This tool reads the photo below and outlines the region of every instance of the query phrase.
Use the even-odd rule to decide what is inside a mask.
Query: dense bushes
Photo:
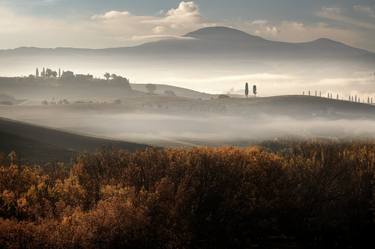
[[[311,248],[365,248],[365,244],[372,243],[374,232],[373,206],[374,208],[373,184],[375,169],[375,145],[370,143],[314,143],[300,142],[273,146],[279,148],[277,153],[259,148],[208,148],[160,150],[150,149],[133,153],[122,151],[104,150],[93,155],[81,155],[71,167],[55,166],[33,167],[16,165],[15,158],[0,167],[0,247],[5,248],[288,248],[292,247]]]

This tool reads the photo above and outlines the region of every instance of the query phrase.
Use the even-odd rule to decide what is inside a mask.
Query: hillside
[[[201,114],[210,115],[251,116],[265,116],[263,115],[286,117],[296,119],[317,119],[321,118],[332,119],[367,119],[371,119],[375,118],[375,105],[351,102],[344,100],[330,99],[322,97],[295,95],[288,95],[265,97],[253,97],[245,98],[241,97],[225,98],[220,98],[214,95],[210,95],[210,98],[194,99],[153,95],[140,98],[123,98],[123,105],[135,111],[158,113],[162,114],[195,115]]]
[[[38,126],[10,120],[6,119],[0,118],[0,152],[6,153],[15,150],[22,161],[36,162],[59,161],[70,161],[75,154],[86,151],[88,152],[92,152],[103,147],[110,147],[129,150],[133,151],[139,149],[145,148],[147,146],[138,144],[97,138],[74,134],[53,129],[45,128]]]
[[[314,118],[318,118],[338,119],[342,118],[347,119],[364,119],[368,118],[375,119],[375,106],[367,104],[350,102],[345,100],[329,99],[321,97],[294,95],[286,95],[284,96],[279,96],[259,98],[239,99],[234,99],[222,100],[222,102],[226,104],[228,112],[236,110],[240,110],[247,113],[272,115],[273,116],[284,116],[297,119]]]
[[[196,91],[190,89],[178,87],[170,85],[160,84],[152,84],[156,86],[156,89],[154,93],[158,95],[165,95],[169,96],[173,93],[175,96],[180,97],[198,99],[209,99],[213,97],[215,97],[215,95],[205,93]],[[141,92],[148,93],[147,87],[146,89],[147,84],[131,84],[131,86],[133,90]]]

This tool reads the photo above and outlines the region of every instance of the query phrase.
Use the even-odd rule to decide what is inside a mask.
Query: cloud
[[[344,42],[348,44],[355,45],[359,45],[355,43],[359,36],[353,31],[335,27],[335,28],[330,26],[326,23],[321,22],[317,23],[307,24],[297,21],[283,21],[274,23],[266,20],[256,20],[254,21],[250,21],[243,24],[239,24],[239,27],[255,35],[256,35],[273,40],[276,40],[290,42],[305,42],[313,40],[324,37]]]
[[[61,1],[59,0],[41,0],[40,3],[43,4],[48,4],[46,5],[51,4],[55,4]]]
[[[166,12],[164,16],[154,18],[150,20],[145,20],[144,23],[153,24],[159,25],[152,30],[156,33],[177,33],[181,34],[181,32],[188,32],[193,29],[203,27],[211,24],[205,23],[205,20],[200,13],[198,5],[193,2],[180,2],[177,8],[173,8]]]
[[[193,2],[181,2],[177,8],[176,9],[172,9],[168,11],[165,19],[168,21],[174,20],[181,21],[195,21],[199,22],[202,18],[200,14],[199,7]]]
[[[235,26],[254,35],[260,36],[267,39],[288,42],[305,42],[315,40],[321,38],[328,38],[342,42],[352,46],[364,48],[371,50],[375,49],[374,45],[371,45],[369,41],[375,39],[375,35],[373,31],[375,28],[375,23],[364,19],[360,17],[351,15],[349,15],[354,13],[348,13],[348,10],[337,7],[322,7],[315,15],[324,19],[324,20],[317,22],[306,22],[298,20],[284,20],[276,22],[265,19],[252,20],[244,22],[238,22]],[[363,6],[357,5],[352,7],[356,12],[360,12],[363,16],[364,12],[368,17],[372,12],[372,8],[368,6]]]
[[[252,33],[256,34],[256,35],[268,38],[272,38],[276,37],[279,33],[280,32],[278,28],[274,25],[269,22],[270,21],[264,20],[257,20],[250,22],[249,25],[252,29],[253,28]]]
[[[356,34],[352,38],[352,43],[348,40],[339,40],[352,45],[374,51],[375,47],[373,41],[375,38],[375,23],[371,17],[372,13],[372,8],[368,6],[355,5],[349,9],[345,9],[334,7],[324,7],[316,13],[317,16],[323,18],[330,23],[330,27],[344,31],[346,30],[348,34]]]
[[[375,30],[375,26],[374,22],[367,22],[350,16],[345,14],[342,9],[335,7],[323,7],[317,14],[317,16],[331,20],[341,23],[350,25],[366,29]],[[363,7],[362,10],[363,12]]]
[[[0,41],[0,48],[10,48],[22,46],[51,47],[88,47],[92,48],[126,46],[136,45],[145,41],[176,38],[195,29],[215,25],[207,20],[201,15],[198,5],[193,2],[181,2],[174,8],[161,12],[157,15],[137,15],[125,10],[113,10],[103,13],[99,13],[91,16],[71,17],[58,18],[27,15],[25,14],[18,14],[15,10],[0,4],[0,34],[2,38]],[[41,0],[32,3],[39,4],[52,4],[60,0]]]
[[[181,79],[174,79],[173,77],[173,80],[179,80],[183,82],[187,82],[187,81],[199,83],[205,82],[203,83],[227,82],[240,81],[244,81],[248,80],[249,81],[253,80],[264,81],[276,81],[274,80],[283,81],[292,80],[296,79],[296,77],[291,75],[282,74],[264,73],[257,73],[255,74],[242,74],[228,75],[217,77],[205,78],[201,77],[197,78]]]
[[[152,31],[154,34],[161,34],[165,32],[166,30],[167,29],[163,26],[157,26],[153,28]]]
[[[8,8],[0,6],[0,37],[1,35],[0,46],[1,49],[8,48],[12,48],[25,46],[42,47],[57,47],[61,46],[70,47],[80,47],[99,46],[107,41],[107,37],[102,37],[100,33],[95,32],[95,31],[90,23],[84,20],[78,20],[80,21],[66,19],[64,20],[47,17],[24,15],[19,14]]]
[[[265,20],[254,20],[256,21],[252,21],[251,24],[256,25],[265,25],[269,24],[269,21]]]
[[[370,17],[375,18],[375,12],[374,8],[373,8],[370,6],[358,5],[354,5],[353,7],[354,11],[356,11],[358,13],[363,14]]]
[[[118,39],[124,40],[139,41],[144,38],[145,40],[161,38],[174,37],[179,36],[192,30],[207,26],[214,25],[206,21],[201,15],[198,5],[193,2],[181,2],[177,7],[171,9],[166,12],[162,12],[157,16],[141,16],[133,15],[127,11],[115,11],[113,10],[99,15],[95,15],[91,18],[103,32]]]
[[[130,15],[130,13],[126,11],[109,11],[101,15],[96,15],[92,16],[92,20],[109,20],[118,18],[129,17]]]

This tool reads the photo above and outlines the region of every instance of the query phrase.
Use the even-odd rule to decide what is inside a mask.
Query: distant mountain
[[[74,156],[80,152],[93,152],[98,149],[108,147],[122,149],[126,149],[131,151],[146,148],[146,145],[96,138],[80,135],[70,133],[53,129],[41,127],[7,119],[0,118],[0,152],[7,153],[15,150],[22,161],[39,163],[43,163],[52,161],[69,162]]]
[[[226,27],[210,27],[206,28],[203,28],[189,33],[184,36],[185,37],[190,37],[201,40],[211,40],[220,41],[241,42],[251,42],[255,43],[268,42],[268,41],[260,37],[251,35],[242,31]]]
[[[135,47],[125,47],[101,49],[65,48],[47,48],[23,47],[10,50],[0,50],[0,55],[4,56],[19,55],[23,56],[44,55],[66,56],[85,55],[98,55],[102,56],[121,55],[138,55],[165,53],[171,54],[176,53],[182,54],[185,53],[202,54],[214,52],[220,54],[240,53],[245,56],[264,55],[276,56],[279,55],[288,55],[293,57],[294,55],[305,56],[323,57],[332,56],[348,57],[363,56],[375,56],[375,54],[365,50],[352,47],[339,42],[324,38],[318,39],[314,41],[302,43],[290,43],[266,40],[260,37],[251,35],[242,31],[226,27],[208,27],[191,32],[178,39],[169,39],[146,43]]]
[[[21,48],[10,50],[0,50],[0,75],[21,72],[33,73],[36,66],[60,67],[66,69],[95,73],[100,75],[107,71],[125,75],[143,82],[156,82],[176,85],[173,79],[180,77],[187,81],[191,78],[199,76],[215,77],[220,74],[237,75],[255,74],[261,72],[285,73],[290,75],[300,73],[303,78],[316,76],[322,74],[337,78],[343,77],[343,73],[349,74],[357,72],[373,71],[375,67],[375,53],[361,49],[352,47],[339,42],[324,38],[309,42],[299,43],[290,43],[267,40],[235,29],[224,27],[210,27],[194,31],[178,38],[145,43],[140,46],[98,49],[62,48],[47,49],[39,48]]]
[[[193,54],[197,56],[212,55],[231,55],[237,58],[260,59],[271,58],[289,59],[321,59],[326,58],[334,60],[339,59],[360,59],[365,56],[371,56],[375,59],[375,54],[365,50],[352,47],[339,42],[324,38],[309,42],[301,43],[292,43],[272,41],[237,30],[225,27],[211,27],[202,29],[186,34],[183,39],[165,40],[148,43],[132,48],[130,52],[143,54],[147,53],[152,54],[164,53],[170,55],[171,53],[182,54]]]

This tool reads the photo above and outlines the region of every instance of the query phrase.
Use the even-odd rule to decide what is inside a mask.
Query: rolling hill
[[[156,86],[156,89],[154,93],[158,95],[168,95],[172,94],[178,97],[197,99],[209,99],[215,97],[215,95],[201,92],[192,90],[190,89],[178,87],[170,85],[160,84],[152,84]],[[132,89],[139,92],[148,93],[147,87],[146,89],[147,84],[131,84]]]
[[[80,152],[92,152],[98,149],[107,147],[130,150],[131,151],[148,147],[145,145],[97,138],[74,134],[62,131],[24,123],[2,118],[0,118],[0,152],[7,153],[15,150],[21,161],[36,163],[41,163],[55,161],[67,162],[71,160],[73,156]]]
[[[256,113],[261,115],[280,116],[297,119],[322,119],[333,120],[348,119],[346,120],[355,119],[359,120],[364,119],[375,119],[375,106],[370,104],[349,102],[345,100],[329,99],[321,97],[294,95],[287,95],[283,96],[279,96],[260,98],[243,99],[239,104],[229,104],[230,108],[242,110],[243,114],[245,104],[247,105],[246,110],[247,113]]]
[[[162,53],[169,56],[172,54],[188,54],[200,57],[208,55],[218,55],[235,56],[236,58],[257,59],[261,60],[266,58],[281,59],[320,59],[324,58],[333,60],[340,59],[360,59],[367,56],[375,58],[375,54],[365,50],[352,47],[339,42],[324,38],[318,39],[310,42],[298,43],[292,43],[273,41],[267,40],[257,36],[251,35],[242,31],[226,27],[208,27],[183,35],[184,39],[165,40],[148,43],[129,49],[132,52],[143,54],[147,53],[152,54]],[[127,50],[121,49],[111,49],[112,52],[124,52]]]

